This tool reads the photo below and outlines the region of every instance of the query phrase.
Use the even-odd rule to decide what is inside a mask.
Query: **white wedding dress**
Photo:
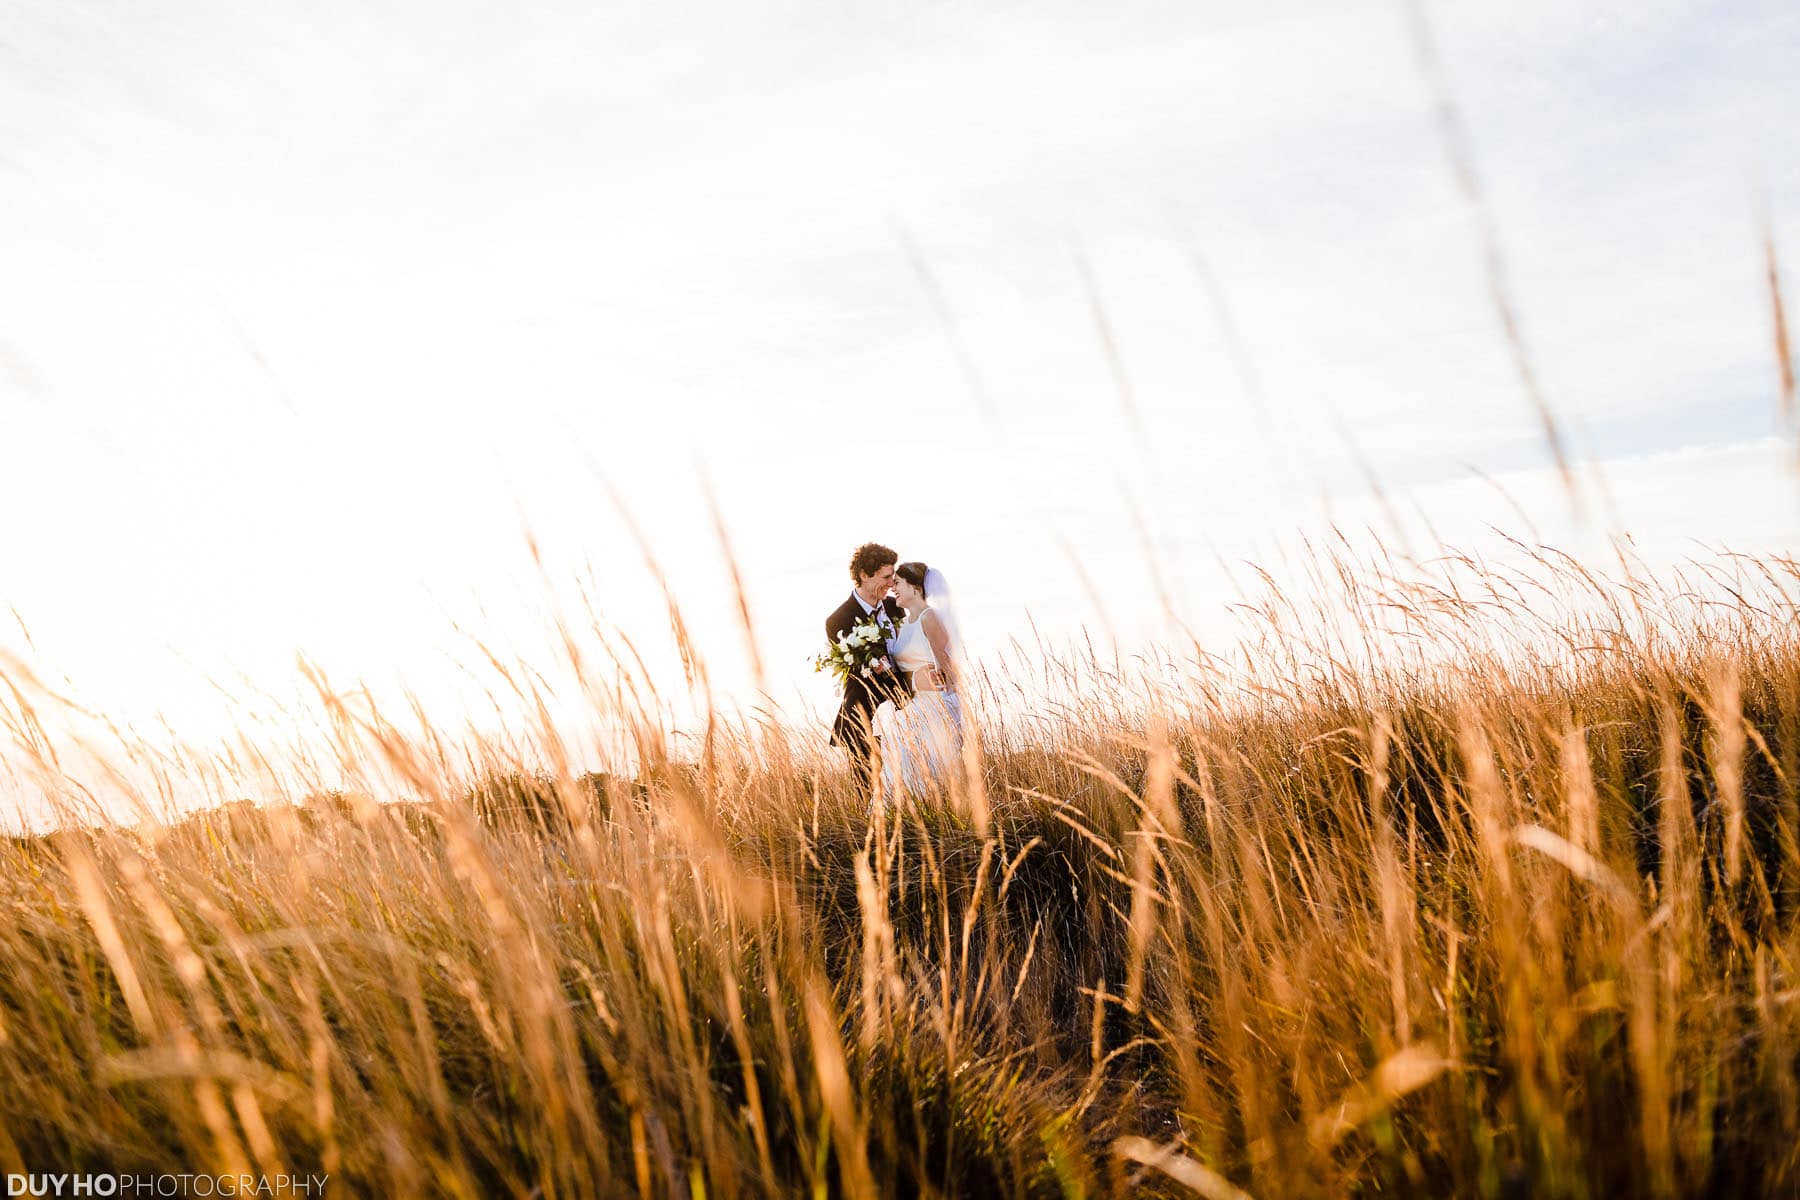
[[[883,793],[890,796],[903,792],[922,793],[935,784],[945,786],[951,772],[960,768],[963,742],[961,702],[956,692],[920,690],[892,716],[881,743]],[[898,668],[908,673],[936,665],[936,659],[920,621],[914,620],[902,625],[897,635],[889,641],[889,652]]]

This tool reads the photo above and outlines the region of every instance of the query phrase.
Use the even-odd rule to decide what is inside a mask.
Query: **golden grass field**
[[[0,1171],[328,1171],[334,1195],[502,1196],[1668,1196],[1800,1193],[1800,567],[1787,560],[1719,558],[1685,583],[1604,578],[1543,552],[1529,569],[1337,570],[1329,620],[1270,594],[1250,608],[1262,632],[1236,664],[1018,660],[1015,670],[1060,673],[1055,704],[1009,703],[1005,672],[986,677],[983,735],[952,790],[872,813],[816,730],[719,722],[698,757],[676,761],[651,719],[637,721],[641,768],[630,779],[563,768],[550,730],[533,761],[479,763],[348,708],[339,711],[346,773],[365,755],[401,784],[389,794],[267,798],[140,826],[84,827],[0,842]],[[41,756],[23,765],[53,798],[80,792]],[[31,744],[30,700],[20,689],[5,704],[14,736]]]

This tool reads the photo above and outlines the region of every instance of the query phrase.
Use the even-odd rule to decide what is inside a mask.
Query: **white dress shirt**
[[[853,591],[853,596],[862,608],[866,615],[874,615],[877,622],[892,637],[895,631],[891,616],[886,610],[885,603],[871,604],[864,599],[859,592]]]

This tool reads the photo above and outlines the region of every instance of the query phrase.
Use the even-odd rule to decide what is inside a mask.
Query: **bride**
[[[937,596],[941,607],[948,589],[942,573],[919,562],[898,563],[894,572],[894,593],[908,616],[888,645],[895,666],[908,674],[913,686],[913,699],[895,714],[882,748],[883,793],[922,792],[935,782],[941,783],[960,765],[963,739],[961,701],[956,690],[960,673],[959,652],[953,620],[929,602]]]

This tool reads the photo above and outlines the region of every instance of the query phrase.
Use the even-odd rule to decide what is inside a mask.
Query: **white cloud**
[[[1384,5],[995,5],[894,9],[800,3],[694,13],[663,8],[180,5],[174,10],[15,4],[0,76],[1,409],[15,435],[0,450],[0,503],[31,516],[8,534],[9,590],[48,658],[120,712],[204,708],[192,678],[238,666],[278,675],[302,645],[347,672],[445,681],[453,615],[505,645],[538,645],[541,598],[517,531],[533,527],[554,573],[595,566],[613,620],[653,629],[661,606],[591,470],[595,461],[629,500],[733,687],[745,679],[695,459],[714,481],[785,695],[819,696],[803,665],[852,543],[874,536],[952,566],[979,622],[1010,629],[1021,601],[1063,629],[1094,616],[1067,553],[1091,574],[1122,637],[1161,627],[1137,520],[1199,622],[1228,603],[1230,586],[1209,561],[1274,548],[1328,496],[1352,510],[1367,466],[1448,529],[1493,515],[1466,462],[1541,494],[1542,439],[1500,339],[1469,222],[1450,181],[1400,10]],[[1594,2],[1428,6],[1495,212],[1534,361],[1575,444],[1617,464],[1620,507],[1641,537],[1780,544],[1792,525],[1774,449],[1733,450],[1774,428],[1770,346],[1748,175],[1760,170],[1787,258],[1800,263],[1797,19],[1782,7]],[[1001,417],[988,427],[893,228],[897,220],[922,249]],[[1089,261],[1150,445],[1131,432],[1074,258]],[[1268,401],[1267,421],[1252,410],[1193,254],[1213,270]],[[671,665],[662,635],[646,633],[647,654]],[[1693,443],[1693,458],[1643,457]]]

